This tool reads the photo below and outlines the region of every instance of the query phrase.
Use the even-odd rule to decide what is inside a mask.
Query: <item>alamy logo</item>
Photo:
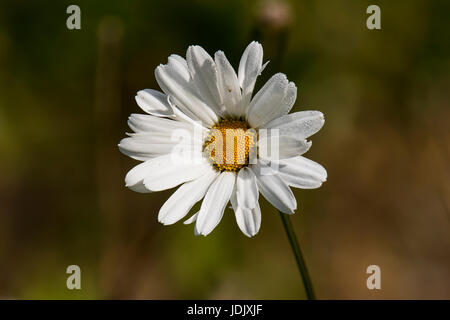
[[[77,265],[71,265],[67,267],[66,272],[66,273],[71,275],[67,278],[66,285],[69,290],[71,290],[75,289],[80,290],[81,288],[81,270],[79,266]]]
[[[367,267],[366,272],[367,274],[371,274],[367,279],[367,280],[366,284],[368,289],[371,290],[377,289],[377,290],[381,289],[381,270],[379,266],[377,265],[371,265]]]
[[[72,14],[67,18],[66,22],[66,25],[69,30],[77,29],[81,29],[81,11],[79,6],[75,5],[71,5],[67,7],[66,12],[68,14]]]
[[[381,10],[379,6],[375,5],[370,5],[369,7],[368,5],[366,12],[368,14],[372,14],[367,18],[366,22],[366,25],[369,30],[380,29],[381,29]]]

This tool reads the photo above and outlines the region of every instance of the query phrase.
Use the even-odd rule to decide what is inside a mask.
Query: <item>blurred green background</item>
[[[209,51],[223,50],[236,69],[243,50],[251,40],[260,40],[265,50],[264,60],[272,60],[257,84],[258,88],[274,72],[283,72],[298,85],[299,96],[294,110],[321,110],[327,119],[324,128],[312,137],[313,146],[306,156],[322,164],[328,170],[328,181],[318,190],[294,190],[300,207],[292,217],[319,299],[384,299],[450,298],[450,84],[449,1],[385,1],[323,0],[285,1],[44,1],[0,1],[0,223],[0,297],[7,299],[103,299],[107,298],[126,299],[294,299],[306,297],[278,212],[262,199],[262,228],[257,236],[249,240],[240,231],[229,208],[220,224],[209,237],[193,237],[193,227],[180,223],[165,228],[157,222],[157,212],[172,191],[141,195],[124,188],[124,176],[137,162],[121,154],[116,145],[128,130],[126,123],[129,113],[142,113],[134,101],[135,92],[144,88],[158,88],[152,71],[172,53],[183,55],[190,44],[199,44]],[[77,263],[82,270],[82,291],[66,289],[66,266]],[[380,265],[382,289],[370,291],[366,288],[366,267],[372,264]],[[366,7],[371,4],[380,5],[382,30],[366,29]],[[81,7],[81,30],[66,29],[66,7],[73,3]]]

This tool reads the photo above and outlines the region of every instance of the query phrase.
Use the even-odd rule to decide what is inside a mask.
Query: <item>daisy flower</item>
[[[158,220],[163,224],[170,225],[184,218],[196,203],[202,200],[200,210],[184,222],[195,223],[195,233],[207,236],[218,225],[230,201],[239,228],[248,237],[254,236],[259,231],[261,223],[260,193],[276,208],[282,213],[293,214],[297,207],[296,198],[289,187],[308,189],[317,188],[326,180],[327,172],[322,166],[302,156],[312,145],[306,139],[318,131],[324,124],[323,114],[318,111],[303,111],[289,114],[297,95],[297,87],[282,73],[276,74],[254,95],[255,82],[267,63],[263,65],[263,48],[258,42],[251,42],[241,57],[237,74],[222,51],[217,51],[213,58],[201,46],[189,46],[185,58],[177,55],[170,55],[167,64],[158,66],[155,71],[155,76],[162,92],[150,89],[140,90],[136,96],[136,102],[146,114],[132,114],[128,121],[129,127],[135,132],[120,141],[119,147],[121,152],[142,162],[130,170],[125,178],[126,187],[138,192],[154,192],[179,187],[159,210]]]

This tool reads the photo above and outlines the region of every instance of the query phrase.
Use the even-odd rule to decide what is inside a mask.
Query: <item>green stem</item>
[[[296,260],[299,271],[303,281],[308,301],[309,300],[316,300],[312,284],[302,253],[295,234],[292,224],[290,220],[289,215],[279,212],[287,235],[292,249]]]

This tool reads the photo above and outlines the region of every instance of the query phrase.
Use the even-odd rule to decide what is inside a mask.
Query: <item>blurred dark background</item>
[[[306,297],[277,211],[262,200],[262,228],[257,236],[249,240],[239,230],[230,209],[218,227],[209,237],[193,237],[193,227],[180,223],[165,228],[157,222],[157,212],[172,191],[149,194],[137,194],[123,187],[125,173],[138,163],[121,154],[116,145],[128,130],[126,123],[129,113],[142,113],[133,100],[137,89],[158,88],[152,71],[172,53],[183,55],[190,44],[199,44],[209,51],[223,50],[236,69],[243,50],[252,39],[262,42],[266,59],[271,61],[257,84],[258,88],[274,72],[283,72],[300,88],[295,110],[321,110],[327,119],[324,128],[312,138],[313,146],[306,156],[322,164],[328,170],[328,181],[318,190],[295,190],[300,209],[292,218],[319,298],[370,299],[450,299],[450,84],[449,1],[368,1],[341,0],[265,1],[44,1],[0,1],[0,189],[0,297],[10,299],[151,298],[184,299],[294,299]],[[66,266],[77,263],[82,270],[82,291],[66,289]],[[366,288],[366,267],[372,264],[380,265],[382,289],[370,291]],[[372,3],[381,6],[381,30],[366,29],[366,7]],[[67,7],[73,3],[81,7],[81,30],[66,29]]]

